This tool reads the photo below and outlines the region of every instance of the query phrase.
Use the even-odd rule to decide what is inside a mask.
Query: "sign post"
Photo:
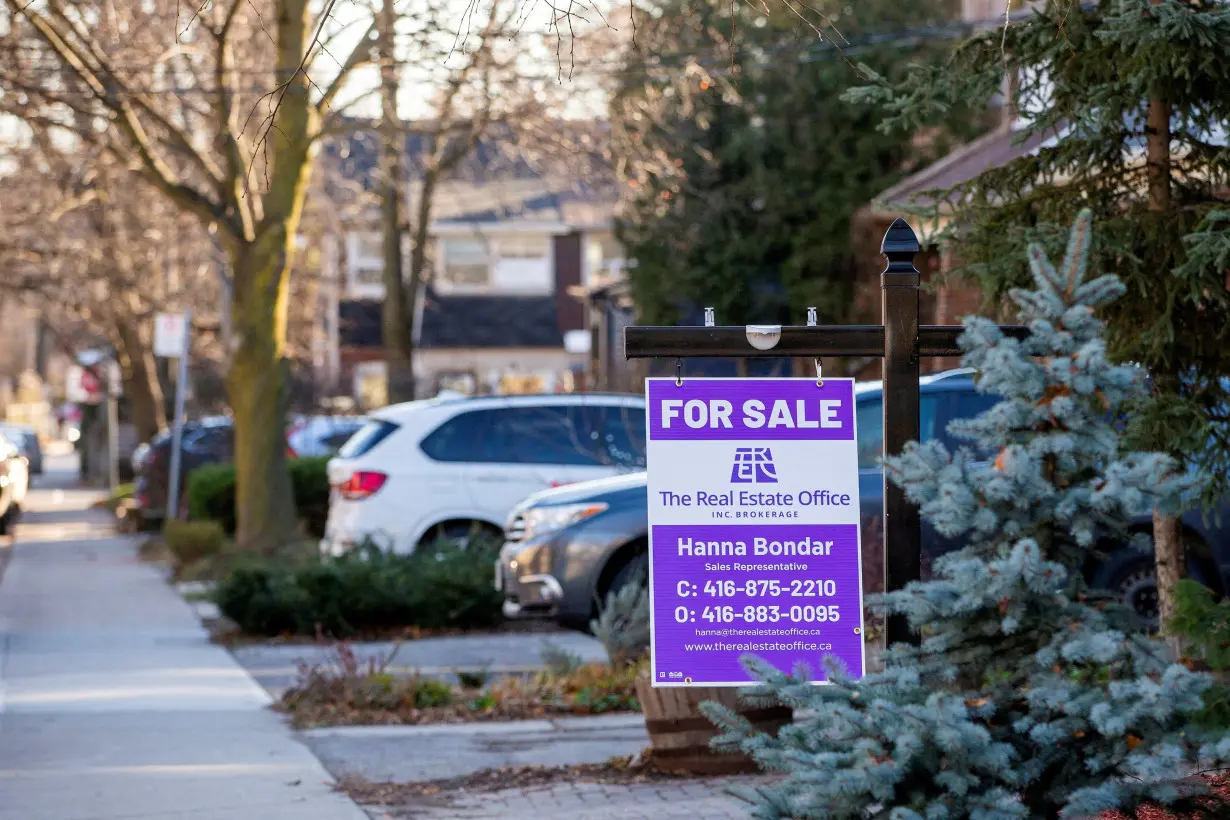
[[[821,326],[633,327],[625,328],[625,358],[674,357],[679,371],[684,357],[711,358],[779,356],[812,357],[883,357],[883,455],[898,455],[905,443],[919,437],[919,358],[961,356],[957,341],[964,329],[960,326],[919,326],[918,300],[920,276],[912,261],[921,248],[914,231],[899,217],[887,230],[880,249],[889,261],[881,276],[882,325]],[[900,489],[885,478],[883,527],[886,591],[898,590],[921,575],[921,530],[919,513]],[[903,617],[894,616],[886,623],[888,644],[914,640]],[[1029,330],[1022,326],[1000,326],[1006,336],[1025,338]],[[812,467],[817,478],[824,474],[824,468],[817,464]]]
[[[156,318],[154,354],[165,357],[178,357],[178,368],[172,436],[168,498],[167,503],[167,520],[179,518],[180,476],[182,460],[182,440],[184,408],[188,377],[188,363],[191,337],[189,331],[191,319],[191,310],[181,314],[158,314]]]
[[[109,487],[112,492],[116,492],[119,485],[119,423],[118,400],[122,392],[122,376],[118,362],[113,359],[107,359],[101,366],[106,370],[106,389],[109,477]]]
[[[647,455],[652,649],[651,670],[653,686],[748,686],[739,658],[750,651],[788,674],[798,662],[830,654],[842,660],[849,675],[860,678],[864,671],[857,450],[853,380],[808,378],[748,379],[648,379]]]

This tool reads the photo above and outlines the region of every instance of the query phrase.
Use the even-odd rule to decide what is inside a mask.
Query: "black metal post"
[[[900,454],[906,443],[919,440],[920,424],[919,357],[918,353],[919,273],[912,261],[921,248],[915,234],[904,220],[897,218],[885,234],[881,250],[889,261],[881,276],[884,347],[882,398],[883,418],[883,450],[885,457]],[[921,577],[921,528],[918,508],[909,502],[901,488],[889,481],[886,472],[883,481],[883,530],[885,542],[885,590],[894,591]],[[891,616],[886,626],[887,644],[908,641],[913,637],[903,616]]]

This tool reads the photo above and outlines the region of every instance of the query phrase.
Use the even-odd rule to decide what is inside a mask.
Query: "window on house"
[[[357,255],[362,259],[381,259],[383,255],[383,244],[381,234],[373,232],[357,233],[356,248]]]
[[[360,264],[355,266],[353,279],[355,284],[361,286],[378,286],[383,284],[383,267],[378,265],[374,266],[369,264]]]
[[[490,279],[490,259],[487,244],[484,240],[473,238],[450,238],[441,240],[441,246],[443,261],[441,277],[445,282],[456,285],[487,285]]]
[[[503,237],[498,240],[498,248],[500,257],[504,259],[542,259],[549,256],[549,241],[547,237],[529,235]]]

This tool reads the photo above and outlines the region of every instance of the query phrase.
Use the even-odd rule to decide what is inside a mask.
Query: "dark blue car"
[[[645,473],[635,474],[548,490],[529,497],[512,511],[505,532],[506,541],[496,570],[496,583],[505,595],[504,613],[511,618],[547,617],[574,628],[584,628],[596,612],[597,603],[647,566],[647,502]],[[858,444],[862,514],[864,592],[881,591],[884,573],[881,530],[883,489],[882,474],[876,462],[882,451],[883,421],[881,383],[869,382],[856,386]],[[920,439],[938,438],[952,449],[970,444],[956,441],[946,432],[949,421],[978,415],[999,401],[998,397],[977,393],[971,371],[957,370],[920,379]],[[1131,605],[1144,625],[1157,623],[1158,601],[1153,556],[1124,546],[1106,545],[1107,560],[1092,562],[1085,570],[1091,585],[1112,591]],[[1230,586],[1230,509],[1206,519],[1198,509],[1183,516],[1190,575],[1222,595]],[[933,558],[960,546],[957,540],[943,538],[924,522],[922,531],[923,573],[927,578]],[[1151,512],[1143,510],[1133,529],[1151,533]]]

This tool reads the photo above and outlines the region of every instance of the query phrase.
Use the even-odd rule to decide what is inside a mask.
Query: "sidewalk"
[[[137,563],[134,543],[108,534],[104,515],[86,510],[95,494],[71,489],[71,459],[54,458],[38,490],[32,493],[0,594],[0,820],[164,820],[364,820],[366,815],[344,796],[333,792],[329,775],[267,706],[268,696],[223,649],[211,644],[190,607],[166,584],[157,570]]]

